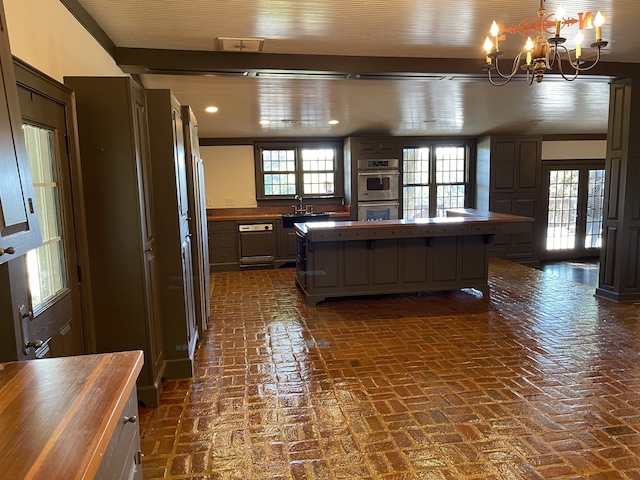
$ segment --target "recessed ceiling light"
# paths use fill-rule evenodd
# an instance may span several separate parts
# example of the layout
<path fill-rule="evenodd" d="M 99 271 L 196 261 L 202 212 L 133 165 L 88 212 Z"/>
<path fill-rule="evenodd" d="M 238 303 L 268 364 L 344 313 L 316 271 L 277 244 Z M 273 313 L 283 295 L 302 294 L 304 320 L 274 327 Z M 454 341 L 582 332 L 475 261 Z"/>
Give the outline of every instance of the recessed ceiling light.
<path fill-rule="evenodd" d="M 340 123 L 339 120 L 338 120 L 333 119 L 328 121 L 328 124 L 332 125 L 336 125 Z"/>
<path fill-rule="evenodd" d="M 260 120 L 259 123 L 262 125 L 267 125 L 271 123 L 270 120 L 266 119 L 262 119 L 264 120 Z"/>
<path fill-rule="evenodd" d="M 205 111 L 209 113 L 214 113 L 218 111 L 218 107 L 212 106 L 210 106 L 205 108 Z"/>

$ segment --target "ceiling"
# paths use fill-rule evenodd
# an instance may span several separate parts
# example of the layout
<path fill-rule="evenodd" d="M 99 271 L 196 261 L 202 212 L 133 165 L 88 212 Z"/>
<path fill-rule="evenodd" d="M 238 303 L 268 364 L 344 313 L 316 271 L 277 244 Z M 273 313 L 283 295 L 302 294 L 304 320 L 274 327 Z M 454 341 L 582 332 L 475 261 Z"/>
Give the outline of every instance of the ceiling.
<path fill-rule="evenodd" d="M 170 88 L 181 103 L 192 106 L 198 119 L 201 138 L 342 137 L 357 134 L 386 134 L 402 136 L 474 136 L 488 134 L 606 134 L 610 81 L 617 77 L 640 76 L 640 2 L 636 0 L 562 0 L 566 19 L 578 18 L 578 12 L 601 11 L 607 19 L 601 34 L 610 44 L 603 50 L 602 61 L 590 74 L 570 83 L 548 73 L 540 84 L 516 80 L 502 87 L 491 86 L 481 70 L 484 60 L 483 42 L 493 19 L 508 27 L 537 12 L 540 0 L 393 0 L 180 0 L 76 0 L 108 37 L 119 65 L 127 72 L 138 75 L 146 88 Z M 220 37 L 264 39 L 261 52 L 220 52 Z M 500 47 L 505 53 L 504 70 L 511 70 L 511 61 L 525 42 L 523 36 L 507 34 Z M 564 26 L 562 32 L 572 50 L 577 27 Z M 585 45 L 593 41 L 594 30 L 585 30 Z M 559 3 L 550 0 L 545 4 L 550 15 Z M 209 104 L 220 108 L 214 115 L 203 112 Z M 340 120 L 338 125 L 328 125 L 330 119 Z M 271 120 L 269 125 L 260 125 L 259 120 Z"/>

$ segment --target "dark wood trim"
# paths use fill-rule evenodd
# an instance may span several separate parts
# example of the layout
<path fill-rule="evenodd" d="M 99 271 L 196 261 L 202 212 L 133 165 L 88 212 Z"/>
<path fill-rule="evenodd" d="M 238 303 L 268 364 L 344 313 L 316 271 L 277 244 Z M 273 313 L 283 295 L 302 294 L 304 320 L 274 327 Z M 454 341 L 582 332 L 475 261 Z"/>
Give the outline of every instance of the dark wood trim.
<path fill-rule="evenodd" d="M 79 0 L 60 0 L 63 5 L 71 12 L 78 21 L 94 38 L 114 60 L 117 60 L 117 48 L 115 44 L 100 26 L 78 1 Z"/>
<path fill-rule="evenodd" d="M 67 105 L 71 104 L 71 99 L 73 91 L 68 87 L 39 70 L 33 67 L 22 60 L 14 56 L 13 61 L 17 84 L 27 89 L 35 91 L 44 96 L 59 103 Z"/>
<path fill-rule="evenodd" d="M 577 141 L 600 140 L 607 140 L 607 134 L 552 134 L 548 135 L 542 135 L 542 141 Z"/>
<path fill-rule="evenodd" d="M 482 72 L 483 59 L 353 56 L 250 53 L 155 49 L 117 47 L 117 60 L 118 67 L 129 73 L 208 75 L 215 73 L 219 75 L 244 77 L 249 76 L 274 75 L 284 78 L 316 78 L 390 79 L 406 79 L 432 81 L 450 80 L 465 81 L 486 81 L 486 76 Z M 640 63 L 601 62 L 583 77 L 608 82 L 617 77 L 640 77 Z M 546 73 L 545 80 L 561 79 L 560 74 Z"/>
<path fill-rule="evenodd" d="M 252 146 L 257 143 L 303 143 L 327 143 L 344 142 L 344 137 L 273 137 L 260 137 L 256 138 L 199 138 L 199 146 Z"/>

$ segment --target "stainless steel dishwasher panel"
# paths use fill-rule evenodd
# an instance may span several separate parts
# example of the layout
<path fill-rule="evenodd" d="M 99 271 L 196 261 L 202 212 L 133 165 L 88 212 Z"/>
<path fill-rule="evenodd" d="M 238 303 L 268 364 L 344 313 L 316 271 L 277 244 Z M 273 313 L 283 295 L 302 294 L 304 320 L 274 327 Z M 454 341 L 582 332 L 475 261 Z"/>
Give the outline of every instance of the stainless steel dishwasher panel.
<path fill-rule="evenodd" d="M 238 227 L 239 232 L 240 254 L 240 267 L 257 266 L 273 266 L 275 258 L 275 235 L 273 223 L 255 223 L 251 224 L 240 224 Z"/>

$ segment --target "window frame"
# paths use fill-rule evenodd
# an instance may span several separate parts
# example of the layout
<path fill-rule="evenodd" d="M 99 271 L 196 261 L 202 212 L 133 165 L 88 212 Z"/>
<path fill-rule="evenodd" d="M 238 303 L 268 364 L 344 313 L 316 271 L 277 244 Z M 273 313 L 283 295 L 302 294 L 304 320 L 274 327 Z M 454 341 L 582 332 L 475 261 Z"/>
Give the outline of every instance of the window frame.
<path fill-rule="evenodd" d="M 303 199 L 326 200 L 342 200 L 344 196 L 344 176 L 343 143 L 339 141 L 292 141 L 290 142 L 261 142 L 254 145 L 255 180 L 256 198 L 258 205 L 273 204 L 284 201 L 288 204 L 298 195 Z M 304 174 L 310 172 L 305 172 L 302 167 L 302 159 L 301 152 L 306 149 L 331 149 L 335 151 L 334 162 L 334 194 L 303 194 Z M 296 193 L 283 195 L 266 195 L 264 182 L 265 174 L 263 167 L 262 154 L 263 150 L 294 150 L 295 174 L 295 185 Z"/>
<path fill-rule="evenodd" d="M 420 186 L 429 186 L 429 205 L 428 209 L 429 213 L 429 217 L 436 217 L 438 212 L 437 195 L 439 186 L 448 185 L 464 185 L 465 189 L 464 196 L 464 208 L 472 208 L 474 204 L 475 186 L 474 187 L 475 177 L 474 173 L 475 165 L 475 158 L 474 154 L 475 146 L 475 142 L 471 139 L 446 139 L 409 143 L 400 146 L 401 175 L 400 192 L 400 196 L 402 203 L 401 216 L 405 219 L 405 210 L 404 199 L 405 187 Z M 464 182 L 455 182 L 437 183 L 437 172 L 436 149 L 444 147 L 465 148 Z M 405 184 L 404 170 L 405 154 L 405 149 L 422 149 L 429 148 L 429 162 L 428 183 L 412 184 Z"/>

